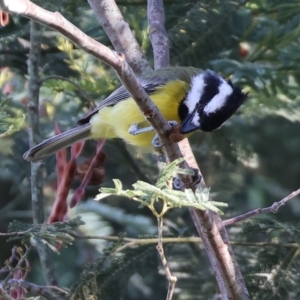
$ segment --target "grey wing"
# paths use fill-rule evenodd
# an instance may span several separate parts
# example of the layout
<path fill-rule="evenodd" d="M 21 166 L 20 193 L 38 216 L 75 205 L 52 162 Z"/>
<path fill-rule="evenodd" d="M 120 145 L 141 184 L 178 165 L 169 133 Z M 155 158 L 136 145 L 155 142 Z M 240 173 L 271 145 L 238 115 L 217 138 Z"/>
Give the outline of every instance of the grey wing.
<path fill-rule="evenodd" d="M 124 86 L 122 86 L 117 89 L 105 99 L 102 101 L 100 103 L 97 107 L 90 112 L 84 117 L 77 122 L 78 125 L 82 125 L 89 122 L 90 118 L 100 110 L 105 107 L 113 106 L 119 102 L 127 99 L 131 97 L 130 93 L 128 92 Z M 143 87 L 148 94 L 153 93 L 158 85 L 145 79 L 139 79 L 140 82 Z"/>

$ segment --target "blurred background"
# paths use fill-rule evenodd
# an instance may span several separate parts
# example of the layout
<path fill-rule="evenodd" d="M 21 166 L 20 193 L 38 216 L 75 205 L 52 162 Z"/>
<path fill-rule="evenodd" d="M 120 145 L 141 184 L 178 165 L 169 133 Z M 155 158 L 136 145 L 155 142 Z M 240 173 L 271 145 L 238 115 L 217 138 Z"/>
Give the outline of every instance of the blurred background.
<path fill-rule="evenodd" d="M 260 0 L 255 1 L 165 0 L 166 27 L 170 41 L 171 65 L 191 66 L 214 70 L 249 93 L 249 99 L 221 129 L 211 133 L 196 132 L 190 140 L 197 160 L 214 200 L 228 203 L 223 220 L 278 201 L 300 187 L 300 68 L 300 1 Z M 30 185 L 30 164 L 22 159 L 23 153 L 28 150 L 28 127 L 26 115 L 28 77 L 26 62 L 29 50 L 29 19 L 9 15 L 9 22 L 0 28 L 0 76 L 1 98 L 0 127 L 2 135 L 0 142 L 0 232 L 6 232 L 8 224 L 15 219 L 32 224 Z M 298 224 L 300 205 L 298 196 L 273 215 L 263 215 L 249 226 L 237 225 L 229 228 L 230 238 L 238 244 L 233 246 L 246 281 L 255 299 L 299 299 L 300 291 L 299 259 L 288 248 L 239 245 L 239 242 L 276 242 L 281 243 L 298 242 Z M 100 185 L 88 186 L 84 200 L 68 212 L 70 218 L 80 215 L 86 224 L 80 227 L 81 234 L 118 236 L 122 232 L 128 237 L 154 237 L 157 232 L 156 220 L 147 208 L 140 209 L 137 203 L 121 197 L 111 197 L 99 202 L 92 201 L 100 187 L 113 187 L 112 179 L 119 178 L 126 189 L 139 179 L 154 183 L 158 173 L 157 163 L 153 155 L 131 147 L 118 140 L 106 141 L 103 151 L 106 155 L 104 163 L 105 177 Z M 45 27 L 42 30 L 42 47 L 40 63 L 41 78 L 53 75 L 63 76 L 75 82 L 87 95 L 98 103 L 118 87 L 119 83 L 113 71 L 98 60 L 80 50 L 55 31 Z M 128 251 L 112 277 L 103 284 L 103 299 L 165 299 L 167 283 L 153 244 L 146 249 L 142 247 Z M 178 278 L 174 299 L 216 299 L 217 287 L 204 251 L 195 244 L 168 244 L 166 251 L 171 269 Z M 40 91 L 40 107 L 41 139 L 53 135 L 56 121 L 61 130 L 69 129 L 89 110 L 90 104 L 83 93 L 67 81 L 57 79 L 45 81 Z M 80 240 L 60 251 L 60 255 L 53 254 L 54 268 L 60 286 L 69 287 L 76 284 L 84 265 L 103 256 L 103 252 L 110 244 L 102 240 Z M 110 41 L 98 23 L 86 1 L 78 0 L 55 0 L 50 3 L 33 1 L 49 10 L 58 11 L 87 34 L 101 43 L 110 46 Z M 152 65 L 153 60 L 147 25 L 147 0 L 121 0 L 116 2 Z M 174 209 L 165 217 L 165 236 L 178 237 L 197 235 L 187 209 Z M 55 156 L 45 159 L 44 177 L 45 215 L 49 216 L 56 193 Z M 44 284 L 37 255 L 33 250 L 30 255 L 31 269 L 28 280 L 38 284 Z M 79 165 L 94 156 L 96 141 L 87 141 L 78 161 Z M 0 237 L 0 267 L 9 257 L 14 243 L 7 243 Z M 280 265 L 280 271 L 272 283 L 268 282 L 268 275 Z M 73 179 L 71 194 L 80 185 L 80 181 Z M 107 275 L 111 271 L 103 258 L 101 264 Z M 294 257 L 286 263 L 288 267 L 281 267 L 285 257 Z"/>

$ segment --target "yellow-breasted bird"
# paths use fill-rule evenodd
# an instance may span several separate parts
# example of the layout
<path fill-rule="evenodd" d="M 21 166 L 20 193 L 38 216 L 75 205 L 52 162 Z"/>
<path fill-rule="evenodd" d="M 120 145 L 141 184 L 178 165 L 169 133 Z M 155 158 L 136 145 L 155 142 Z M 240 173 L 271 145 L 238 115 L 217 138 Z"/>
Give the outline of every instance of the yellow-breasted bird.
<path fill-rule="evenodd" d="M 163 115 L 168 121 L 175 121 L 181 124 L 181 134 L 188 134 L 198 129 L 208 132 L 218 128 L 233 115 L 233 114 L 247 98 L 247 94 L 243 93 L 239 87 L 235 87 L 231 82 L 226 80 L 211 70 L 203 70 L 191 67 L 170 67 L 150 72 L 139 80 L 141 84 Z M 30 149 L 23 156 L 26 161 L 37 161 L 47 157 L 62 149 L 82 140 L 106 138 L 121 138 L 132 145 L 144 147 L 150 146 L 155 135 L 154 131 L 149 130 L 149 124 L 145 119 L 128 91 L 122 86 L 105 99 L 92 111 L 86 116 L 78 121 L 78 126 L 50 138 Z"/>

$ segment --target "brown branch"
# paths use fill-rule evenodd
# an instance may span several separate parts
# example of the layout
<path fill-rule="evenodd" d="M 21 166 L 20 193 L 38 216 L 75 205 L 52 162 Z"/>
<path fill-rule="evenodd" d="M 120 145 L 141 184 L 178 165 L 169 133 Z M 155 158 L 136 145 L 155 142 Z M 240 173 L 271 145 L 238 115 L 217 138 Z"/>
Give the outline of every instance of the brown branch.
<path fill-rule="evenodd" d="M 124 19 L 119 9 L 114 0 L 88 0 L 89 3 L 97 19 L 105 31 L 116 51 L 125 54 L 127 61 L 136 74 L 141 75 L 152 70 L 144 54 L 134 36 L 128 24 Z"/>
<path fill-rule="evenodd" d="M 147 0 L 147 14 L 148 18 L 149 34 L 151 42 L 153 48 L 154 60 L 154 68 L 158 69 L 166 67 L 170 65 L 169 44 L 168 40 L 168 36 L 164 26 L 165 20 L 163 1 L 161 0 Z"/>
<path fill-rule="evenodd" d="M 300 194 L 300 187 L 299 189 L 293 192 L 278 202 L 274 202 L 271 206 L 264 208 L 259 208 L 241 215 L 227 220 L 223 221 L 223 225 L 226 226 L 232 225 L 236 223 L 240 222 L 257 215 L 259 214 L 270 213 L 277 213 L 279 209 L 283 206 L 290 200 L 294 198 Z"/>
<path fill-rule="evenodd" d="M 250 299 L 250 296 L 243 279 L 240 269 L 238 265 L 233 251 L 228 238 L 227 233 L 219 215 L 213 212 L 207 210 L 203 211 L 191 208 L 189 208 L 194 223 L 199 235 L 202 239 L 206 249 L 207 254 L 214 272 L 221 292 L 223 297 L 227 297 L 229 299 Z M 181 152 L 190 166 L 198 170 L 201 175 L 201 172 L 195 158 L 187 139 L 182 140 L 179 144 Z M 200 185 L 202 187 L 206 187 L 203 176 Z"/>
<path fill-rule="evenodd" d="M 59 12 L 51 12 L 44 9 L 28 0 L 0 0 L 0 6 L 3 10 L 8 12 L 12 14 L 21 15 L 58 31 L 59 32 L 75 44 L 80 48 L 94 56 L 110 66 L 114 68 L 118 66 L 118 61 L 116 53 L 87 35 L 62 16 Z"/>

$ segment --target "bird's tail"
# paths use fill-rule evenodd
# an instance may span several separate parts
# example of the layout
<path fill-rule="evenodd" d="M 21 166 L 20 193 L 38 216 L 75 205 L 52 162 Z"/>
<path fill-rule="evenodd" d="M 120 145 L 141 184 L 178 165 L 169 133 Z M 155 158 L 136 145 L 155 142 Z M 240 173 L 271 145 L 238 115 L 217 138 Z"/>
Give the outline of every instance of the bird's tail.
<path fill-rule="evenodd" d="M 34 162 L 50 156 L 56 152 L 69 146 L 77 142 L 88 139 L 90 135 L 91 124 L 88 123 L 71 129 L 54 136 L 44 141 L 30 149 L 23 155 L 23 158 L 28 161 Z"/>

